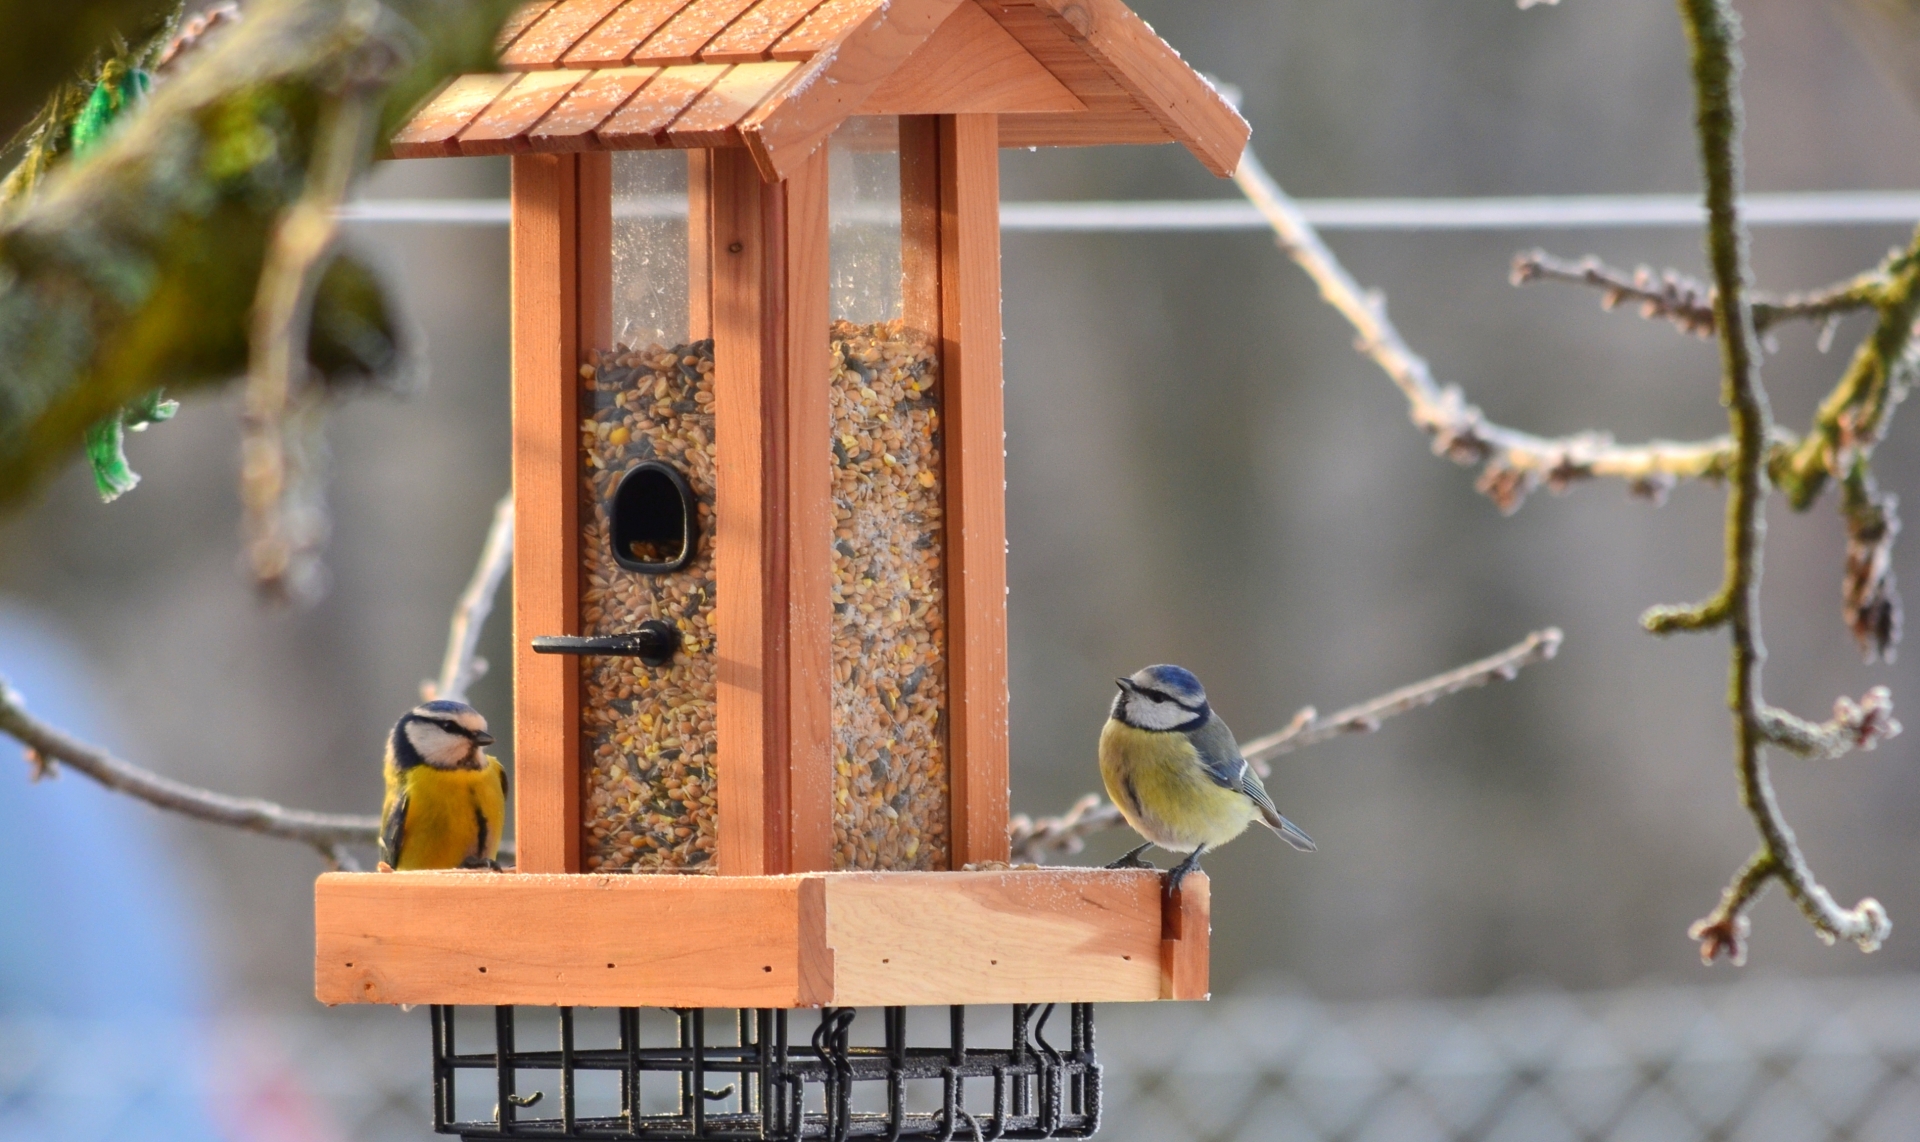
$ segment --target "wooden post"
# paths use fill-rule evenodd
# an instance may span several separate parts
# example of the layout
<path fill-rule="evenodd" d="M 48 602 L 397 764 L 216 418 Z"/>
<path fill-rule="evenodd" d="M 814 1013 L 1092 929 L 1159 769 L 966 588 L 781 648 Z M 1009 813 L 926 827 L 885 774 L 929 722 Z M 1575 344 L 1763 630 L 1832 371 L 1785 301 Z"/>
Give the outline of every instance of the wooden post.
<path fill-rule="evenodd" d="M 688 307 L 688 339 L 693 343 L 713 336 L 712 307 L 712 191 L 711 186 L 712 152 L 703 148 L 686 151 L 688 208 L 687 249 Z"/>
<path fill-rule="evenodd" d="M 939 335 L 941 328 L 941 197 L 939 117 L 930 115 L 900 115 L 898 123 L 902 223 L 901 230 L 903 316 L 909 327 Z"/>
<path fill-rule="evenodd" d="M 747 152 L 733 147 L 710 152 L 712 316 L 716 367 L 716 588 L 720 661 L 717 699 L 719 836 L 717 867 L 721 875 L 761 875 L 828 869 L 831 861 L 831 735 L 830 708 L 831 477 L 827 385 L 827 166 L 824 152 L 800 166 L 786 183 L 765 184 Z"/>
<path fill-rule="evenodd" d="M 523 872 L 574 872 L 580 870 L 579 669 L 576 658 L 534 655 L 530 641 L 538 635 L 578 633 L 577 495 L 576 450 L 580 312 L 578 269 L 578 157 L 523 154 L 511 160 L 512 404 L 512 467 L 515 498 L 514 622 L 515 818 L 518 869 Z"/>
<path fill-rule="evenodd" d="M 951 867 L 1008 859 L 1008 797 L 1005 471 L 1002 380 L 998 160 L 998 119 L 990 113 L 941 116 L 939 125 L 941 328 L 945 397 L 946 531 L 952 821 Z"/>
<path fill-rule="evenodd" d="M 613 286 L 612 281 L 612 153 L 603 151 L 588 151 L 576 155 L 577 233 L 577 325 L 578 353 L 583 359 L 589 351 L 612 349 Z"/>
<path fill-rule="evenodd" d="M 789 775 L 787 872 L 824 871 L 832 869 L 833 765 L 832 734 L 832 431 L 830 406 L 828 149 L 824 144 L 785 182 L 785 382 L 787 394 L 788 593 L 788 751 L 783 761 Z"/>
<path fill-rule="evenodd" d="M 781 361 L 776 321 L 783 277 L 773 272 L 785 256 L 767 216 L 780 210 L 781 188 L 765 186 L 745 153 L 723 149 L 711 157 L 712 317 L 715 342 L 716 568 L 718 679 L 716 700 L 718 812 L 717 870 L 728 877 L 783 872 L 785 787 L 774 761 L 785 753 L 785 624 L 771 621 L 785 611 L 783 469 L 775 450 L 784 448 L 784 394 L 775 382 Z"/>

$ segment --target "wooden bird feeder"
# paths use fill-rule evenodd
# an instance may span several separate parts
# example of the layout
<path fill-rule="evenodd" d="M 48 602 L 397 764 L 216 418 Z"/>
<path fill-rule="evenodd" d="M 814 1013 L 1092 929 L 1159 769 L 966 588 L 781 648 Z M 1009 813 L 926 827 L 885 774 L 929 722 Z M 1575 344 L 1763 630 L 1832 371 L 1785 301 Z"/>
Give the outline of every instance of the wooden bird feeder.
<path fill-rule="evenodd" d="M 1208 882 L 1197 874 L 1165 909 L 1159 876 L 1134 870 L 1008 869 L 1007 649 L 998 166 L 999 148 L 1179 142 L 1218 176 L 1232 173 L 1249 133 L 1240 116 L 1119 0 L 544 0 L 524 6 L 505 30 L 499 73 L 458 77 L 391 140 L 393 157 L 512 155 L 515 871 L 326 874 L 317 883 L 316 995 L 325 1003 L 782 1008 L 1203 998 L 1207 992 Z"/>

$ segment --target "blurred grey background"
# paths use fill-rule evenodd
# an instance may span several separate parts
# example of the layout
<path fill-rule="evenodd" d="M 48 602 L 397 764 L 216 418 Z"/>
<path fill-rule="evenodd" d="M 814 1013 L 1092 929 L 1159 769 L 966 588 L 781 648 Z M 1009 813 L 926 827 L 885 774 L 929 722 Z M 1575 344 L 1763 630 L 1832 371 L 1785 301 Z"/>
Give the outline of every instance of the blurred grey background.
<path fill-rule="evenodd" d="M 1349 330 L 1263 234 L 1007 236 L 1005 262 L 1015 810 L 1054 813 L 1097 785 L 1092 746 L 1116 675 L 1159 660 L 1189 665 L 1243 739 L 1281 726 L 1302 703 L 1330 710 L 1560 625 L 1568 638 L 1558 659 L 1501 685 L 1280 760 L 1269 787 L 1322 848 L 1304 857 L 1259 834 L 1212 857 L 1215 995 L 1282 988 L 1332 1001 L 1476 996 L 1524 985 L 1584 989 L 1707 980 L 1686 932 L 1755 845 L 1734 790 L 1721 637 L 1651 639 L 1635 623 L 1646 605 L 1704 597 L 1719 581 L 1721 490 L 1686 486 L 1658 510 L 1602 484 L 1501 517 L 1462 470 L 1432 456 L 1386 378 L 1351 350 Z M 351 402 L 333 417 L 331 593 L 310 612 L 258 606 L 237 572 L 237 400 L 200 398 L 129 448 L 143 486 L 107 507 L 75 465 L 28 510 L 0 521 L 0 603 L 77 644 L 129 757 L 188 781 L 321 809 L 375 811 L 382 735 L 438 665 L 449 614 L 507 479 L 507 253 L 504 227 L 357 226 L 352 237 L 392 271 L 430 341 L 432 380 L 412 399 Z M 1518 12 L 1508 0 L 1139 0 L 1134 6 L 1196 66 L 1242 87 L 1257 150 L 1283 186 L 1301 197 L 1686 192 L 1697 186 L 1684 41 L 1666 0 L 1578 0 Z M 1335 235 L 1330 242 L 1362 283 L 1382 288 L 1411 344 L 1498 421 L 1547 433 L 1605 427 L 1625 439 L 1721 432 L 1714 347 L 1598 304 L 1572 287 L 1509 288 L 1507 262 L 1523 248 L 1702 271 L 1697 231 Z M 1745 15 L 1748 186 L 1765 191 L 1920 187 L 1920 113 L 1880 79 L 1827 4 L 1748 0 Z M 1815 870 L 1843 903 L 1875 894 L 1894 916 L 1895 937 L 1877 956 L 1823 947 L 1777 891 L 1756 909 L 1752 974 L 1849 977 L 1920 971 L 1920 792 L 1913 734 L 1835 765 L 1776 760 L 1780 795 Z M 238 1012 L 311 1013 L 311 852 L 250 836 L 166 819 L 155 823 L 205 929 L 202 972 L 215 1005 Z M 1914 662 L 1866 668 L 1839 618 L 1843 533 L 1830 500 L 1800 517 L 1774 506 L 1765 583 L 1771 698 L 1809 716 L 1881 682 L 1904 704 L 1920 702 Z M 1232 197 L 1185 153 L 1171 147 L 1005 154 L 1006 199 Z M 1898 227 L 1760 230 L 1753 245 L 1763 288 L 1812 287 L 1866 269 L 1906 235 Z M 1811 328 L 1784 328 L 1764 370 L 1778 417 L 1802 427 L 1866 326 L 1854 318 L 1823 357 Z M 370 196 L 505 196 L 504 159 L 388 163 L 366 189 Z M 1881 485 L 1919 504 L 1920 449 L 1906 413 L 1878 458 Z M 472 696 L 497 726 L 511 724 L 504 609 L 482 649 L 500 667 Z M 111 839 L 74 837 L 74 859 L 114 861 Z M 1108 860 L 1127 839 L 1114 833 L 1082 858 Z"/>

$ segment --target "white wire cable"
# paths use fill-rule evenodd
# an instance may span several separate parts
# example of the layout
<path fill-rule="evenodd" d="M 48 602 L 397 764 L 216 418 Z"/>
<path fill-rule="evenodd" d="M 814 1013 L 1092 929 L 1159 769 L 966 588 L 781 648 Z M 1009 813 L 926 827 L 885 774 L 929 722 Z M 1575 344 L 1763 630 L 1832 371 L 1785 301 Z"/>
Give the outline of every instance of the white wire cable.
<path fill-rule="evenodd" d="M 1704 207 L 1692 194 L 1457 198 L 1305 199 L 1297 201 L 1309 221 L 1318 229 L 1350 231 L 1470 231 L 1697 227 L 1704 223 Z M 1032 233 L 1263 231 L 1268 225 L 1256 208 L 1242 199 L 1170 201 L 1005 202 L 1002 206 L 1003 231 Z M 1757 226 L 1912 225 L 1920 221 L 1920 191 L 1865 191 L 1750 194 L 1743 201 L 1745 222 Z M 343 207 L 341 219 L 352 224 L 494 226 L 508 223 L 509 207 L 506 199 L 364 199 Z M 685 214 L 685 203 L 666 195 L 617 201 L 615 213 L 620 218 L 672 217 Z"/>

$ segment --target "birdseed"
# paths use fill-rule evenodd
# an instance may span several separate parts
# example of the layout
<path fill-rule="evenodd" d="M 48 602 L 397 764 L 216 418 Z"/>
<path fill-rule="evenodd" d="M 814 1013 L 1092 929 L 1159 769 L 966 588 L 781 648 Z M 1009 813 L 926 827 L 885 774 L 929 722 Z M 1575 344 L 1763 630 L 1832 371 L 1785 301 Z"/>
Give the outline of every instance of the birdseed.
<path fill-rule="evenodd" d="M 648 667 L 637 657 L 582 657 L 582 759 L 587 789 L 583 817 L 585 865 L 593 871 L 710 872 L 716 843 L 714 580 L 714 402 L 712 341 L 596 352 L 581 370 L 581 576 L 582 632 L 591 635 L 631 633 L 650 618 L 673 622 L 682 634 L 682 647 L 666 667 Z M 699 505 L 698 553 L 684 568 L 669 575 L 648 575 L 626 570 L 614 561 L 609 544 L 609 506 L 619 479 L 636 464 L 652 459 L 667 461 L 685 475 Z M 656 562 L 666 555 L 635 544 L 634 556 Z"/>
<path fill-rule="evenodd" d="M 835 758 L 834 865 L 836 869 L 945 869 L 949 863 L 949 781 L 946 728 L 943 471 L 937 347 L 931 337 L 896 320 L 870 324 L 837 321 L 832 324 L 833 542 L 832 724 Z"/>

